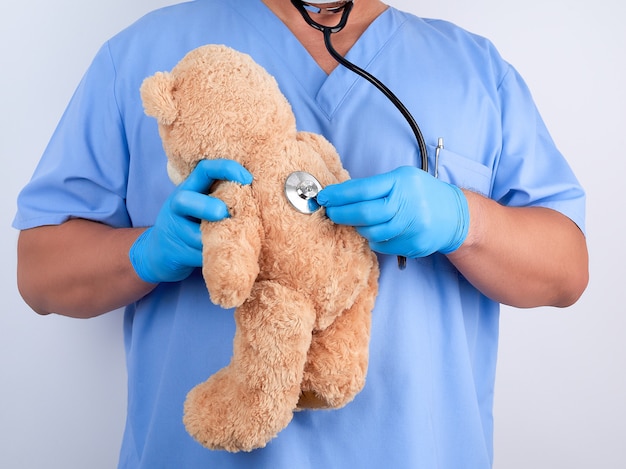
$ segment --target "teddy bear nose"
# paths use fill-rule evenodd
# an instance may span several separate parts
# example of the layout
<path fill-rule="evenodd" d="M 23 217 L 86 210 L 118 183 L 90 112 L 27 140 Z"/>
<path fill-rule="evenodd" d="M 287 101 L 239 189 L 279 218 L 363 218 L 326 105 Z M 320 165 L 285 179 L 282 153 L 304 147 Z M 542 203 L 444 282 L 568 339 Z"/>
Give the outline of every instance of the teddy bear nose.
<path fill-rule="evenodd" d="M 289 175 L 285 183 L 285 195 L 294 208 L 300 212 L 306 214 L 311 214 L 318 210 L 320 206 L 317 202 L 316 198 L 319 192 L 322 188 L 321 185 L 314 176 L 306 172 L 298 171 Z"/>

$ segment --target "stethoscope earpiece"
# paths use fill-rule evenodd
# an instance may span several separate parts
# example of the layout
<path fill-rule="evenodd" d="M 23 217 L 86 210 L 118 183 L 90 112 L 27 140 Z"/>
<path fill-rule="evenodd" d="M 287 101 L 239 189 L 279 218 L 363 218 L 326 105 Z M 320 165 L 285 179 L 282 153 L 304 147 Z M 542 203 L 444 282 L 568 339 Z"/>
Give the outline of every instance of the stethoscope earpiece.
<path fill-rule="evenodd" d="M 354 0 L 345 0 L 341 1 L 333 0 L 322 1 L 318 0 L 313 2 L 301 1 L 299 2 L 308 10 L 314 13 L 321 14 L 333 14 L 338 12 L 342 10 L 348 3 L 352 3 Z"/>
<path fill-rule="evenodd" d="M 345 26 L 353 6 L 353 1 L 349 0 L 345 1 L 309 2 L 298 0 L 292 0 L 292 4 L 296 7 L 308 24 L 312 27 L 323 32 L 326 36 L 326 31 L 329 34 L 341 31 Z M 312 19 L 309 13 L 322 14 L 335 14 L 340 12 L 342 13 L 340 20 L 335 26 L 326 26 L 319 23 Z"/>

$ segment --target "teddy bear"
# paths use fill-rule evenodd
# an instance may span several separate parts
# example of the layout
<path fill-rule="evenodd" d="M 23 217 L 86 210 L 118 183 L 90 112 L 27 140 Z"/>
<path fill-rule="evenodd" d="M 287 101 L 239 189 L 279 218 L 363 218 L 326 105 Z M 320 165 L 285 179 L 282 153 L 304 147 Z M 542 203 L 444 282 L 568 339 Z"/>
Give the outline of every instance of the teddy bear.
<path fill-rule="evenodd" d="M 182 416 L 187 432 L 206 448 L 238 452 L 262 448 L 289 424 L 296 410 L 340 408 L 350 402 L 364 385 L 367 370 L 371 317 L 377 293 L 379 269 L 376 256 L 354 228 L 332 223 L 321 208 L 308 214 L 296 211 L 285 195 L 285 182 L 292 173 L 303 171 L 313 176 L 322 187 L 349 179 L 334 147 L 320 135 L 296 130 L 296 117 L 274 78 L 248 55 L 222 45 L 206 45 L 190 51 L 170 72 L 159 72 L 145 79 L 140 90 L 145 113 L 156 118 L 167 161 L 167 172 L 175 183 L 183 181 L 201 159 L 229 158 L 242 164 L 254 177 L 250 186 L 224 180 L 213 185 L 210 193 L 225 202 L 231 216 L 218 222 L 201 221 L 203 260 L 202 274 L 212 302 L 224 308 L 234 308 L 235 332 L 230 363 L 188 392 Z"/>

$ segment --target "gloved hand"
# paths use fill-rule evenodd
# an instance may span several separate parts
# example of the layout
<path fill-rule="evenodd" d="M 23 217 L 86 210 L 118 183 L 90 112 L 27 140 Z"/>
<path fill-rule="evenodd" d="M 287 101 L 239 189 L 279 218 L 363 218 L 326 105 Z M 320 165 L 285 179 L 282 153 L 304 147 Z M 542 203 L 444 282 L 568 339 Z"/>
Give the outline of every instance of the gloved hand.
<path fill-rule="evenodd" d="M 193 269 L 202 265 L 202 246 L 199 220 L 218 221 L 229 216 L 226 205 L 220 200 L 205 194 L 216 180 L 227 180 L 249 185 L 252 181 L 252 175 L 242 166 L 233 160 L 220 160 L 202 160 L 188 177 L 167 199 L 160 210 L 154 225 L 141 234 L 131 247 L 129 254 L 132 265 L 140 278 L 151 283 L 180 281 L 189 276 Z"/>
<path fill-rule="evenodd" d="M 418 168 L 406 166 L 398 168 L 390 172 L 366 178 L 349 180 L 342 183 L 325 187 L 317 196 L 317 202 L 326 208 L 326 214 L 335 223 L 355 226 L 358 232 L 369 241 L 371 248 L 376 252 L 412 258 L 426 256 L 436 252 L 447 254 L 457 249 L 463 242 L 467 236 L 469 225 L 469 210 L 466 197 L 459 188 L 439 180 Z"/>

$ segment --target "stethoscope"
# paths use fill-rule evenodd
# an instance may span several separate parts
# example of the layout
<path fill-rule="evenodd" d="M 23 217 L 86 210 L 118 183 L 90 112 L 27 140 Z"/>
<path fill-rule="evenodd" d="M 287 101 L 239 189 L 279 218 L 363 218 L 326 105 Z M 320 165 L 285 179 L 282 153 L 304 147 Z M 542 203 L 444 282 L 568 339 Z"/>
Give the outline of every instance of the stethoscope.
<path fill-rule="evenodd" d="M 392 91 L 373 75 L 349 61 L 335 50 L 331 41 L 331 35 L 340 31 L 345 27 L 350 13 L 353 7 L 353 0 L 338 1 L 334 0 L 320 0 L 313 2 L 307 2 L 299 0 L 290 0 L 303 17 L 307 24 L 323 33 L 325 47 L 332 57 L 340 64 L 368 81 L 384 94 L 402 114 L 410 126 L 414 134 L 419 150 L 422 170 L 428 172 L 428 156 L 426 144 L 419 126 L 407 108 Z M 315 177 L 305 172 L 299 171 L 291 174 L 287 179 L 285 185 L 285 193 L 288 199 L 295 208 L 302 213 L 311 214 L 320 208 L 315 198 L 322 187 Z M 341 17 L 335 26 L 329 26 L 323 25 L 312 19 L 310 13 L 331 15 L 341 13 Z M 406 265 L 406 258 L 398 256 L 398 265 L 403 270 Z M 443 146 L 443 140 L 439 139 L 436 158 L 438 159 L 439 151 Z"/>

